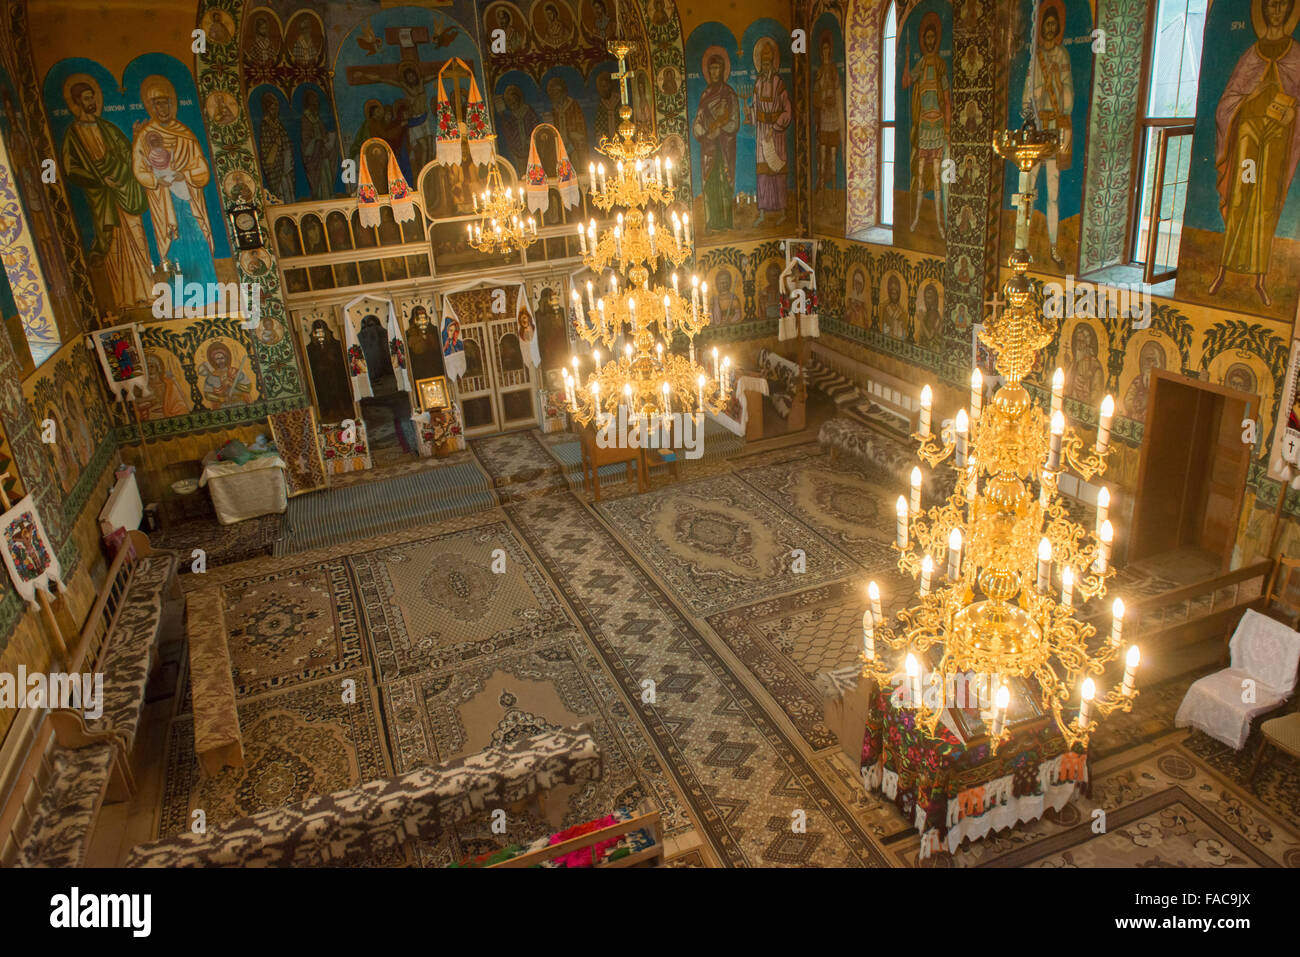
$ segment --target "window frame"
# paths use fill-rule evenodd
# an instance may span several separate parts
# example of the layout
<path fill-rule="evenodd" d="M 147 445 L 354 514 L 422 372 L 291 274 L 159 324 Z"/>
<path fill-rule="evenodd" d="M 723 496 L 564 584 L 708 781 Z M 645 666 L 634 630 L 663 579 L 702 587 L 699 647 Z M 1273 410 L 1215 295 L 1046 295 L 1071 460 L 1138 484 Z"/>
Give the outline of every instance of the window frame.
<path fill-rule="evenodd" d="M 886 161 L 884 150 L 884 133 L 887 128 L 892 131 L 896 150 L 897 140 L 897 104 L 895 99 L 892 119 L 884 119 L 884 107 L 886 100 L 885 83 L 893 83 L 897 68 L 898 29 L 899 25 L 897 0 L 890 0 L 883 9 L 878 34 L 881 67 L 880 78 L 881 83 L 876 131 L 877 188 L 876 205 L 876 224 L 878 228 L 892 230 L 894 225 L 893 218 L 893 181 L 887 185 L 884 181 L 884 167 L 887 161 L 892 175 L 894 164 L 893 152 Z M 884 67 L 886 58 L 885 53 L 886 33 L 892 13 L 894 22 L 893 53 L 894 68 L 887 77 Z M 886 188 L 890 195 L 890 218 L 887 223 L 884 218 Z"/>

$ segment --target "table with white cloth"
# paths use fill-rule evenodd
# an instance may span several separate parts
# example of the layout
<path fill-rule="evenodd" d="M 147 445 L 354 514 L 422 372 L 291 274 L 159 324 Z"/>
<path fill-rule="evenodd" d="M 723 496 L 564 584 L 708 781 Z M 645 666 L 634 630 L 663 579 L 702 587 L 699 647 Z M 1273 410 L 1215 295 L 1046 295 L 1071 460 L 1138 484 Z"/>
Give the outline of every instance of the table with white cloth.
<path fill-rule="evenodd" d="M 724 412 L 718 413 L 715 417 L 720 423 L 734 433 L 748 439 L 762 437 L 762 414 L 761 403 L 756 410 L 756 414 L 751 416 L 750 399 L 752 393 L 759 397 L 769 395 L 769 385 L 766 379 L 758 375 L 748 374 L 739 374 L 734 383 L 734 396 L 739 409 L 737 418 Z M 748 428 L 752 421 L 755 429 Z"/>
<path fill-rule="evenodd" d="M 268 514 L 283 513 L 287 508 L 287 485 L 285 475 L 286 464 L 278 455 L 266 455 L 253 458 L 243 464 L 216 459 L 215 453 L 210 453 L 204 460 L 204 469 L 199 481 L 200 487 L 207 487 L 218 519 L 223 524 L 230 524 Z"/>
<path fill-rule="evenodd" d="M 1086 751 L 1069 748 L 1049 717 L 1036 713 L 1027 684 L 1015 694 L 1009 715 L 1021 709 L 1021 719 L 1010 720 L 1011 738 L 993 755 L 979 710 L 946 709 L 933 736 L 915 724 L 916 710 L 899 706 L 899 701 L 874 688 L 868 710 L 860 772 L 867 791 L 880 791 L 912 822 L 921 837 L 920 860 L 940 851 L 955 852 L 962 842 L 1041 818 L 1049 809 L 1059 811 L 1088 780 Z"/>

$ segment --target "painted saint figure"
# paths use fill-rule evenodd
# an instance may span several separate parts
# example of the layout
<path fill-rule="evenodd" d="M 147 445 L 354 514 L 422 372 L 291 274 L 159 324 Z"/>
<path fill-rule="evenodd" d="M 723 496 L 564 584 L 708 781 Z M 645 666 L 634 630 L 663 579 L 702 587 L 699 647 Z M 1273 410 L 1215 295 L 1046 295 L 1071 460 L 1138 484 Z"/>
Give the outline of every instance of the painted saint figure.
<path fill-rule="evenodd" d="M 68 94 L 68 104 L 75 118 L 63 141 L 61 155 L 63 170 L 71 181 L 85 191 L 95 228 L 95 237 L 89 251 L 91 262 L 104 267 L 115 307 L 132 305 L 150 300 L 153 281 L 148 245 L 142 221 L 143 214 L 148 205 L 144 190 L 132 173 L 132 147 L 125 135 L 118 127 L 101 117 L 102 95 L 94 80 L 73 82 Z"/>
<path fill-rule="evenodd" d="M 1079 322 L 1072 335 L 1070 348 L 1071 354 L 1067 380 L 1067 394 L 1080 403 L 1092 407 L 1099 401 L 1105 382 L 1105 370 L 1099 358 L 1099 345 L 1096 330 L 1086 322 Z"/>
<path fill-rule="evenodd" d="M 219 340 L 210 344 L 206 351 L 206 360 L 198 365 L 196 370 L 200 378 L 202 394 L 211 409 L 219 409 L 246 404 L 250 401 L 252 394 L 252 384 L 245 371 L 247 359 L 237 368 L 232 368 L 232 353 L 230 348 Z"/>
<path fill-rule="evenodd" d="M 505 110 L 498 113 L 497 126 L 504 148 L 505 155 L 515 167 L 516 171 L 522 173 L 526 168 L 530 141 L 533 131 L 540 122 L 536 112 L 531 105 L 527 103 L 519 86 L 512 83 L 506 87 L 503 94 Z"/>
<path fill-rule="evenodd" d="M 866 287 L 867 277 L 864 269 L 858 267 L 852 273 L 850 279 L 850 289 L 846 299 L 845 313 L 846 321 L 851 325 L 865 329 L 869 326 L 869 305 Z"/>
<path fill-rule="evenodd" d="M 322 424 L 335 424 L 354 415 L 351 385 L 339 341 L 325 321 L 317 318 L 312 324 L 310 338 L 306 351 L 316 397 L 318 411 Z"/>
<path fill-rule="evenodd" d="M 836 187 L 838 159 L 843 148 L 845 116 L 842 79 L 834 54 L 834 38 L 829 30 L 824 30 L 820 38 L 820 63 L 813 86 L 813 106 L 817 124 L 816 131 L 817 163 L 814 179 L 814 189 L 832 190 Z"/>
<path fill-rule="evenodd" d="M 406 334 L 407 351 L 412 375 L 415 380 L 445 375 L 441 339 L 437 329 L 430 319 L 427 309 L 422 305 L 415 305 L 412 310 Z"/>
<path fill-rule="evenodd" d="M 280 119 L 280 104 L 275 94 L 268 90 L 261 99 L 263 114 L 259 129 L 259 155 L 267 189 L 283 203 L 294 202 L 295 196 L 293 152 L 288 133 Z"/>
<path fill-rule="evenodd" d="M 546 87 L 552 106 L 552 122 L 559 132 L 563 143 L 567 146 L 570 159 L 576 168 L 585 169 L 588 144 L 586 122 L 582 104 L 571 96 L 563 79 L 556 76 L 550 79 Z"/>
<path fill-rule="evenodd" d="M 1156 369 L 1164 369 L 1167 365 L 1166 352 L 1157 341 L 1148 341 L 1141 348 L 1139 355 L 1139 373 L 1130 384 L 1125 393 L 1123 405 L 1124 413 L 1127 417 L 1136 421 L 1145 421 L 1150 393 L 1152 372 Z"/>
<path fill-rule="evenodd" d="M 204 193 L 211 175 L 204 149 L 193 132 L 176 118 L 177 95 L 169 79 L 156 75 L 145 78 L 141 86 L 141 99 L 150 118 L 147 122 L 136 122 L 133 149 L 135 177 L 145 189 L 159 256 L 176 263 L 187 282 L 215 283 L 214 244 Z M 170 153 L 170 163 L 160 171 L 149 159 L 160 147 Z"/>
<path fill-rule="evenodd" d="M 742 320 L 742 308 L 740 299 L 733 291 L 733 280 L 731 272 L 726 269 L 720 269 L 716 276 L 716 291 L 712 298 L 712 313 L 711 322 L 718 324 L 736 323 Z"/>
<path fill-rule="evenodd" d="M 760 214 L 754 225 L 762 225 L 769 216 L 780 220 L 785 218 L 788 171 L 786 133 L 793 119 L 792 106 L 783 80 L 777 71 L 777 44 L 765 36 L 756 45 L 758 68 L 749 120 L 755 128 L 756 143 L 757 203 Z"/>
<path fill-rule="evenodd" d="M 1297 103 L 1300 99 L 1300 50 L 1290 35 L 1297 21 L 1296 0 L 1255 0 L 1257 40 L 1237 61 L 1216 110 L 1216 171 L 1221 213 L 1225 226 L 1219 271 L 1207 290 L 1212 295 L 1219 291 L 1227 271 L 1255 276 L 1256 293 L 1265 307 L 1273 303 L 1266 287 L 1273 239 L 1300 156 L 1300 125 L 1297 121 Z M 1254 177 L 1242 176 L 1248 162 L 1254 168 Z"/>
<path fill-rule="evenodd" d="M 920 29 L 921 56 L 914 68 L 910 61 L 910 51 L 906 56 L 901 84 L 904 89 L 911 89 L 910 165 L 911 177 L 909 188 L 913 198 L 913 212 L 910 227 L 915 231 L 919 219 L 922 200 L 927 188 L 927 172 L 935 198 L 935 212 L 939 235 L 944 237 L 944 187 L 941 173 L 943 161 L 948 148 L 952 114 L 952 103 L 947 64 L 940 55 L 941 22 L 937 14 L 930 12 L 923 17 Z"/>
<path fill-rule="evenodd" d="M 337 159 L 337 135 L 335 131 L 327 129 L 321 115 L 320 95 L 314 90 L 308 89 L 304 94 L 300 133 L 302 157 L 312 199 L 327 199 L 332 197 Z"/>
<path fill-rule="evenodd" d="M 907 335 L 907 320 L 906 311 L 902 303 L 902 288 L 899 276 L 890 274 L 886 282 L 886 289 L 887 299 L 882 305 L 880 319 L 882 329 L 885 334 L 899 340 L 905 340 Z"/>
<path fill-rule="evenodd" d="M 1074 90 L 1069 56 L 1062 45 L 1064 29 L 1064 11 L 1060 0 L 1050 0 L 1044 5 L 1040 18 L 1037 41 L 1037 56 L 1031 60 L 1022 98 L 1022 115 L 1035 115 L 1039 129 L 1057 130 L 1059 138 L 1056 154 L 1031 171 L 1031 184 L 1037 185 L 1039 168 L 1045 168 L 1047 183 L 1047 224 L 1051 258 L 1058 267 L 1065 268 L 1065 264 L 1058 251 L 1060 171 L 1070 169 L 1072 158 L 1072 113 L 1074 102 Z"/>
<path fill-rule="evenodd" d="M 727 83 L 728 63 L 726 55 L 720 51 L 706 57 L 706 72 L 709 82 L 700 98 L 692 129 L 693 136 L 700 144 L 706 230 L 717 231 L 732 228 L 737 138 L 741 119 L 737 92 Z"/>

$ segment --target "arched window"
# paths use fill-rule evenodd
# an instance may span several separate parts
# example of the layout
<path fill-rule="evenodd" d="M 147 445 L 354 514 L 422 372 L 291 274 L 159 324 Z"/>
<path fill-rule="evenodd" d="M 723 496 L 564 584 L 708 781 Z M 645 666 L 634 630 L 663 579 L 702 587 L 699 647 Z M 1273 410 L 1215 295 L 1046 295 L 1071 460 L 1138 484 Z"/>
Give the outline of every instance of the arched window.
<path fill-rule="evenodd" d="M 895 75 L 897 36 L 897 8 L 895 2 L 890 2 L 886 10 L 881 30 L 880 55 L 881 72 L 880 109 L 877 140 L 879 164 L 877 207 L 878 211 L 878 225 L 882 227 L 893 227 L 895 131 Z"/>
<path fill-rule="evenodd" d="M 1140 106 L 1136 164 L 1141 184 L 1138 207 L 1130 225 L 1130 261 L 1143 267 L 1145 282 L 1152 283 L 1174 278 L 1176 271 L 1191 162 L 1192 140 L 1208 0 L 1159 0 L 1148 20 L 1146 51 L 1148 69 L 1144 71 L 1146 90 Z"/>

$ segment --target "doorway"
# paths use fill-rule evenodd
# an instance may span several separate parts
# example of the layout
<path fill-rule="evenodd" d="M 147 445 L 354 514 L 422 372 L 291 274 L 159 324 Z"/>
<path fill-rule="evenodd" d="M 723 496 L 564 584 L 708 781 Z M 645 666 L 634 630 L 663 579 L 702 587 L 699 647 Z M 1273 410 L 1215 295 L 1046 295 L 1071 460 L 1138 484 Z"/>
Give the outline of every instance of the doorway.
<path fill-rule="evenodd" d="M 1243 442 L 1243 421 L 1258 415 L 1258 397 L 1157 369 L 1152 372 L 1127 558 L 1129 563 L 1158 564 L 1169 577 L 1187 578 L 1189 583 L 1229 571 L 1253 446 Z"/>
<path fill-rule="evenodd" d="M 536 371 L 525 359 L 523 351 L 530 344 L 521 340 L 519 320 L 510 318 L 462 326 L 462 338 L 465 346 L 466 370 L 457 383 L 457 392 L 465 422 L 465 433 L 468 437 L 535 426 L 538 419 L 536 401 L 538 387 Z"/>
<path fill-rule="evenodd" d="M 380 317 L 381 310 L 364 310 L 357 332 L 357 340 L 365 359 L 373 396 L 360 399 L 358 403 L 364 423 L 373 467 L 380 467 L 406 461 L 416 454 L 414 427 L 410 419 L 412 411 L 409 392 L 398 389 L 387 329 Z"/>

